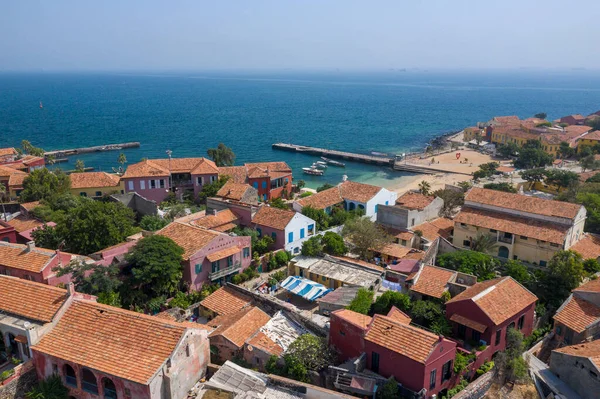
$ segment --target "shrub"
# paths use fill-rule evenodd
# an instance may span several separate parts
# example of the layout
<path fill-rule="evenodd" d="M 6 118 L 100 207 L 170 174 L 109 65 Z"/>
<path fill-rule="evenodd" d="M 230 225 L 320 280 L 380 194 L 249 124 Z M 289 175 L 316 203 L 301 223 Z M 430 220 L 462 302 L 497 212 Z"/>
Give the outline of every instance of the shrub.
<path fill-rule="evenodd" d="M 374 294 L 373 291 L 364 288 L 360 288 L 357 293 L 355 297 L 347 308 L 348 309 L 358 313 L 364 314 L 364 315 L 368 314 L 372 304 Z"/>
<path fill-rule="evenodd" d="M 242 276 L 243 275 L 237 274 L 231 278 L 231 282 L 236 285 L 238 285 L 244 282 L 245 281 Z"/>
<path fill-rule="evenodd" d="M 24 395 L 28 399 L 68 399 L 69 390 L 64 386 L 62 382 L 61 377 L 56 374 L 49 377 L 45 380 L 39 382 L 28 392 Z"/>
<path fill-rule="evenodd" d="M 313 195 L 313 193 L 309 191 L 307 191 L 303 193 L 300 196 L 300 198 L 305 198 L 309 196 Z"/>
<path fill-rule="evenodd" d="M 290 259 L 290 254 L 286 251 L 280 251 L 275 254 L 276 265 L 279 267 L 286 266 L 288 263 Z"/>
<path fill-rule="evenodd" d="M 491 370 L 494 366 L 494 362 L 492 361 L 486 361 L 476 372 L 477 376 L 480 376 L 486 373 Z"/>
<path fill-rule="evenodd" d="M 377 299 L 373 305 L 373 312 L 379 314 L 387 314 L 394 305 L 399 309 L 403 311 L 407 311 L 410 307 L 410 299 L 408 295 L 399 292 L 393 291 L 387 291 L 377 298 Z"/>
<path fill-rule="evenodd" d="M 15 371 L 13 370 L 15 369 L 10 369 L 5 371 L 1 373 L 0 374 L 0 382 L 4 381 L 13 375 Z"/>
<path fill-rule="evenodd" d="M 444 399 L 450 399 L 464 389 L 469 384 L 467 380 L 466 380 L 461 377 L 460 382 L 453 388 L 449 390 L 448 391 L 447 396 L 441 398 Z"/>

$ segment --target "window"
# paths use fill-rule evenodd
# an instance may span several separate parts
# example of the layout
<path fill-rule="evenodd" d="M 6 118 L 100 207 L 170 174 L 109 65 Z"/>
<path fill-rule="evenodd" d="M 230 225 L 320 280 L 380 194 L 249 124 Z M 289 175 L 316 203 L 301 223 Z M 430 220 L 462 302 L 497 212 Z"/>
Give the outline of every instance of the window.
<path fill-rule="evenodd" d="M 254 188 L 258 189 L 259 185 L 258 186 L 258 182 L 254 182 L 253 185 Z"/>
<path fill-rule="evenodd" d="M 301 229 L 300 230 L 300 239 L 303 239 L 305 236 L 305 229 L 303 228 Z"/>
<path fill-rule="evenodd" d="M 219 262 L 218 260 L 211 263 L 211 272 L 213 273 L 219 270 L 220 266 L 219 267 Z"/>
<path fill-rule="evenodd" d="M 460 223 L 461 227 L 466 228 L 467 228 L 467 225 L 464 223 Z"/>
<path fill-rule="evenodd" d="M 550 246 L 555 247 L 559 247 L 559 244 L 554 243 L 550 243 Z"/>
<path fill-rule="evenodd" d="M 308 224 L 308 234 L 309 236 L 313 234 L 314 234 L 314 224 L 310 224 L 309 226 Z"/>
<path fill-rule="evenodd" d="M 264 181 L 262 183 L 262 188 L 265 189 L 267 188 L 267 183 L 268 182 Z"/>
<path fill-rule="evenodd" d="M 52 370 L 54 375 L 58 375 L 58 365 L 56 364 L 52 364 Z"/>
<path fill-rule="evenodd" d="M 415 224 L 415 220 L 413 217 L 411 220 L 411 226 L 414 226 Z"/>
<path fill-rule="evenodd" d="M 522 329 L 524 325 L 524 321 L 525 315 L 521 315 L 521 316 L 518 321 L 518 329 L 520 330 Z"/>
<path fill-rule="evenodd" d="M 161 179 L 159 180 L 160 188 L 165 188 L 165 181 L 164 179 Z"/>
<path fill-rule="evenodd" d="M 92 371 L 86 368 L 82 368 L 82 389 L 86 392 L 97 395 L 98 393 L 98 388 L 96 378 Z"/>
<path fill-rule="evenodd" d="M 275 241 L 276 241 L 277 236 L 276 232 L 272 232 L 271 234 L 271 238 Z"/>
<path fill-rule="evenodd" d="M 140 189 L 145 190 L 145 180 L 141 180 L 140 183 Z"/>
<path fill-rule="evenodd" d="M 430 376 L 430 389 L 431 389 L 435 388 L 436 384 L 436 378 L 437 370 L 435 369 L 431 371 Z"/>
<path fill-rule="evenodd" d="M 376 210 L 374 210 L 376 214 L 378 211 L 378 204 L 376 204 L 374 209 Z"/>
<path fill-rule="evenodd" d="M 573 330 L 569 329 L 570 328 L 565 328 L 564 343 L 570 346 L 573 340 L 574 333 Z"/>
<path fill-rule="evenodd" d="M 198 274 L 202 272 L 202 265 L 200 264 L 196 264 L 195 267 L 195 273 Z"/>
<path fill-rule="evenodd" d="M 525 240 L 529 239 L 525 236 L 522 236 L 521 234 L 520 239 Z"/>
<path fill-rule="evenodd" d="M 345 336 L 345 332 L 341 330 L 339 331 L 340 335 Z"/>
<path fill-rule="evenodd" d="M 132 181 L 128 181 L 128 189 L 129 191 L 133 191 L 134 189 L 134 182 Z"/>
<path fill-rule="evenodd" d="M 518 256 L 517 255 L 513 255 L 513 260 L 518 260 Z"/>
<path fill-rule="evenodd" d="M 458 337 L 461 338 L 465 338 L 466 336 L 466 326 L 459 324 L 458 327 Z"/>
<path fill-rule="evenodd" d="M 547 261 L 541 260 L 539 263 L 540 266 L 545 267 L 547 266 Z"/>
<path fill-rule="evenodd" d="M 85 192 L 80 192 L 80 196 L 83 197 L 87 197 L 87 193 Z"/>
<path fill-rule="evenodd" d="M 102 196 L 102 192 L 100 191 L 96 191 L 95 194 L 96 197 L 98 197 Z"/>
<path fill-rule="evenodd" d="M 481 338 L 481 333 L 475 330 L 472 330 L 472 340 L 473 340 L 478 343 L 480 343 L 479 342 Z"/>
<path fill-rule="evenodd" d="M 114 383 L 111 379 L 105 377 L 102 380 L 103 389 L 104 393 L 104 398 L 109 399 L 117 399 L 117 396 L 116 387 Z"/>
<path fill-rule="evenodd" d="M 463 246 L 466 247 L 470 247 L 471 245 L 470 241 L 468 240 L 463 240 Z"/>
<path fill-rule="evenodd" d="M 491 234 L 492 233 L 496 233 L 498 231 L 494 229 L 490 229 Z"/>
<path fill-rule="evenodd" d="M 292 242 L 294 241 L 294 237 L 293 232 L 289 232 L 288 237 L 288 242 Z"/>
<path fill-rule="evenodd" d="M 188 343 L 186 346 L 186 356 L 189 357 L 191 352 L 190 351 L 190 347 Z"/>
<path fill-rule="evenodd" d="M 229 256 L 227 259 L 227 263 L 228 267 L 231 267 L 233 264 L 233 255 Z"/>
<path fill-rule="evenodd" d="M 211 182 L 215 182 L 217 179 L 217 177 L 215 176 L 211 176 Z"/>
<path fill-rule="evenodd" d="M 257 234 L 258 232 L 258 237 L 262 237 L 262 229 L 260 228 L 256 228 Z"/>
<path fill-rule="evenodd" d="M 63 370 L 64 370 L 65 380 L 67 386 L 75 387 L 76 389 L 77 385 L 77 378 L 75 372 L 75 371 L 70 365 L 66 364 L 65 363 Z"/>
<path fill-rule="evenodd" d="M 371 363 L 371 371 L 375 372 L 376 374 L 379 370 L 379 359 L 380 357 L 378 353 L 376 352 L 372 352 Z"/>
<path fill-rule="evenodd" d="M 149 187 L 153 189 L 157 188 L 156 187 L 156 180 L 149 180 Z"/>
<path fill-rule="evenodd" d="M 324 283 L 326 281 L 326 277 L 325 276 L 321 276 L 323 277 L 321 278 Z"/>
<path fill-rule="evenodd" d="M 495 340 L 495 344 L 496 346 L 500 344 L 501 336 L 502 329 L 498 329 L 496 332 Z"/>
<path fill-rule="evenodd" d="M 556 334 L 557 336 L 561 336 L 562 332 L 562 328 L 561 326 L 557 326 L 556 329 Z"/>
<path fill-rule="evenodd" d="M 401 239 L 401 245 L 406 246 L 407 245 L 407 241 L 403 239 L 402 241 Z"/>
<path fill-rule="evenodd" d="M 243 250 L 243 257 L 246 258 L 250 257 L 250 248 L 248 247 L 244 247 Z"/>
<path fill-rule="evenodd" d="M 450 360 L 443 365 L 442 374 L 442 382 L 450 379 L 452 373 L 451 370 L 452 361 Z"/>
<path fill-rule="evenodd" d="M 202 186 L 203 182 L 203 180 L 202 176 L 198 176 L 197 179 L 197 184 L 198 186 Z"/>

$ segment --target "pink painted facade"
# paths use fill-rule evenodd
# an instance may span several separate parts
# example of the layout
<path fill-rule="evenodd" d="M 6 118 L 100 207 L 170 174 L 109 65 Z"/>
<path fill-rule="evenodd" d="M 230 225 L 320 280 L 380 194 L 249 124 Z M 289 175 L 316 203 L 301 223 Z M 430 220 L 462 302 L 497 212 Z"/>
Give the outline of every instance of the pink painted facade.
<path fill-rule="evenodd" d="M 60 284 L 68 284 L 71 280 L 71 276 L 70 274 L 59 277 L 56 274 L 53 269 L 59 266 L 64 266 L 68 265 L 72 258 L 71 254 L 63 253 L 57 251 L 58 255 L 52 256 L 39 273 L 7 266 L 0 263 L 0 274 L 7 274 L 11 276 L 37 282 L 54 286 L 58 286 Z"/>
<path fill-rule="evenodd" d="M 10 225 L 1 220 L 0 221 L 0 241 L 2 241 L 12 243 L 16 243 L 17 241 L 17 234 L 13 226 Z"/>
<path fill-rule="evenodd" d="M 275 242 L 271 245 L 273 249 L 281 249 L 285 248 L 286 243 L 285 230 L 281 230 L 273 228 L 269 226 L 259 225 L 257 224 L 254 229 L 259 232 L 259 237 L 267 236 L 273 238 Z"/>
<path fill-rule="evenodd" d="M 331 312 L 329 338 L 329 345 L 337 350 L 339 354 L 339 360 L 343 362 L 349 359 L 359 357 L 364 351 L 364 335 L 367 329 L 338 316 L 339 311 Z"/>
<path fill-rule="evenodd" d="M 289 198 L 292 191 L 292 172 L 289 175 L 283 176 L 276 179 L 271 179 L 270 177 L 252 178 L 248 178 L 248 184 L 249 184 L 258 190 L 260 201 L 270 201 L 275 198 Z"/>
<path fill-rule="evenodd" d="M 143 178 L 123 178 L 125 190 L 125 192 L 136 192 L 141 196 L 149 200 L 154 201 L 158 204 L 166 198 L 170 190 L 168 176 L 159 176 L 161 177 Z M 155 180 L 155 183 L 150 182 Z M 152 187 L 154 183 L 154 189 Z"/>
<path fill-rule="evenodd" d="M 194 198 L 196 198 L 202 189 L 204 185 L 205 185 L 218 180 L 218 174 L 191 174 L 193 184 Z"/>
<path fill-rule="evenodd" d="M 212 240 L 199 251 L 192 255 L 188 261 L 184 262 L 184 281 L 188 282 L 191 288 L 197 290 L 201 289 L 202 285 L 206 283 L 222 281 L 220 282 L 228 281 L 232 276 L 245 270 L 252 263 L 251 244 L 251 237 L 235 237 L 224 234 L 220 234 Z M 224 258 L 212 262 L 207 258 L 211 255 L 231 248 L 237 248 L 237 252 Z M 221 272 L 222 276 L 217 278 L 210 277 L 214 272 Z"/>

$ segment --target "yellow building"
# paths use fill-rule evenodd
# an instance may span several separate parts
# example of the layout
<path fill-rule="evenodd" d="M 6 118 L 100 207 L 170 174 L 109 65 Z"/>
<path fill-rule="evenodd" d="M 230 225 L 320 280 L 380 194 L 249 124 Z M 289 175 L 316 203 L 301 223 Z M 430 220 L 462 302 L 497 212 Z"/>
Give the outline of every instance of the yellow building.
<path fill-rule="evenodd" d="M 540 134 L 529 132 L 519 128 L 495 128 L 492 130 L 491 139 L 492 143 L 498 144 L 515 143 L 520 146 L 522 146 L 530 140 L 540 140 Z"/>
<path fill-rule="evenodd" d="M 592 131 L 578 140 L 578 153 L 583 147 L 581 146 L 593 146 L 599 143 L 600 143 L 600 131 Z"/>
<path fill-rule="evenodd" d="M 583 231 L 586 214 L 585 208 L 580 205 L 479 188 L 472 188 L 466 196 L 464 206 L 454 220 L 454 231 L 453 244 L 459 248 L 469 249 L 474 239 L 480 235 L 489 235 L 495 238 L 496 244 L 493 255 L 503 259 L 514 259 L 546 267 L 548 262 L 557 251 L 569 249 L 584 237 Z"/>
<path fill-rule="evenodd" d="M 472 141 L 472 140 L 476 139 L 477 135 L 480 135 L 481 139 L 485 138 L 485 133 L 483 129 L 476 127 L 468 127 L 463 130 L 463 141 L 468 142 Z"/>
<path fill-rule="evenodd" d="M 542 134 L 541 137 L 542 149 L 546 152 L 554 157 L 557 157 L 561 142 L 566 141 L 564 138 L 557 134 Z"/>
<path fill-rule="evenodd" d="M 118 193 L 124 193 L 124 184 L 118 175 L 104 172 L 85 172 L 81 173 L 73 173 L 69 175 L 71 182 L 71 194 L 76 195 L 93 198 L 98 198 L 107 195 Z"/>
<path fill-rule="evenodd" d="M 13 201 L 18 199 L 18 197 L 23 188 L 23 182 L 28 175 L 28 173 L 6 166 L 0 165 L 0 185 L 1 183 L 6 191 L 4 195 L 4 199 L 8 199 Z"/>

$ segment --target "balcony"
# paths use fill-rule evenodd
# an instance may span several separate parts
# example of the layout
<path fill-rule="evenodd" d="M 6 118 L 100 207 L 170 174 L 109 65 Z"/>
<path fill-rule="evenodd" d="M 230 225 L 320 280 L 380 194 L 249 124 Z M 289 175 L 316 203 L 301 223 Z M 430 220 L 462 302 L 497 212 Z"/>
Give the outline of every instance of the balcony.
<path fill-rule="evenodd" d="M 211 273 L 209 273 L 209 279 L 212 281 L 223 277 L 232 274 L 241 270 L 241 266 L 240 264 L 236 264 L 231 266 L 230 266 Z"/>
<path fill-rule="evenodd" d="M 504 235 L 500 234 L 497 239 L 499 243 L 500 242 L 509 244 L 513 244 L 513 237 L 512 235 L 508 236 Z"/>

